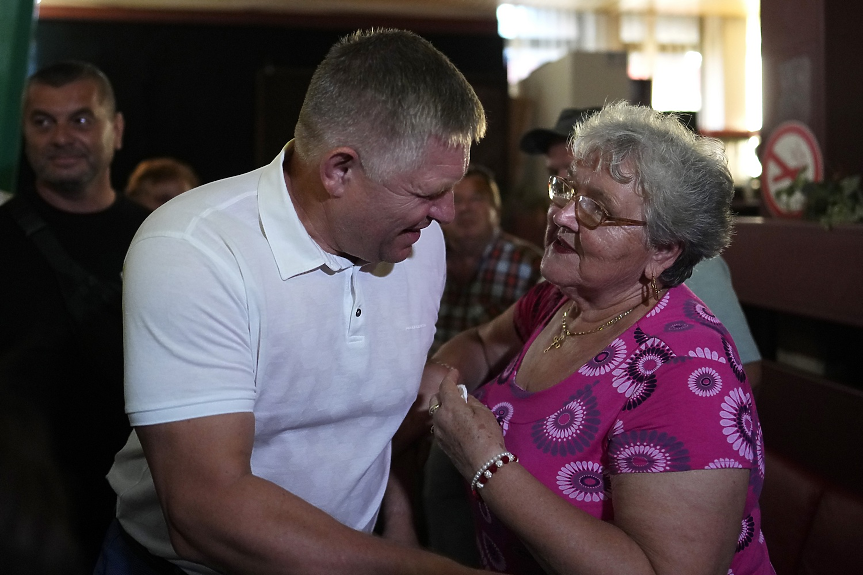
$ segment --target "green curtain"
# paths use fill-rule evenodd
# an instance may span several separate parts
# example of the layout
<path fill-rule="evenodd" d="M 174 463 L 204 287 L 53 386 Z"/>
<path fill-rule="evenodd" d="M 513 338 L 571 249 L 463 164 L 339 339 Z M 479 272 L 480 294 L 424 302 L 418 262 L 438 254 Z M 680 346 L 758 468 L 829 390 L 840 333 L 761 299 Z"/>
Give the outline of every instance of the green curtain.
<path fill-rule="evenodd" d="M 0 0 L 0 189 L 8 191 L 14 190 L 20 147 L 20 98 L 27 72 L 27 66 L 32 38 L 36 20 L 36 0 Z"/>

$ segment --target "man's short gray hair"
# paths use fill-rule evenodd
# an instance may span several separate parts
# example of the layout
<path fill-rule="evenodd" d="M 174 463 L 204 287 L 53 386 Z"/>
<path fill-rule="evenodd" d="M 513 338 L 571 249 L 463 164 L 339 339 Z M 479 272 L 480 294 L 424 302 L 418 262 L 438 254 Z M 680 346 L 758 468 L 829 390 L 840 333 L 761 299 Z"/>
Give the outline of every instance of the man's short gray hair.
<path fill-rule="evenodd" d="M 723 144 L 718 140 L 700 136 L 687 129 L 677 117 L 644 107 L 618 102 L 606 106 L 599 112 L 576 126 L 570 145 L 574 160 L 596 169 L 607 169 L 615 180 L 622 183 L 634 182 L 636 192 L 644 198 L 648 245 L 656 247 L 680 245 L 682 250 L 675 263 L 659 277 L 665 286 L 674 287 L 689 278 L 693 267 L 703 259 L 714 257 L 729 245 L 732 232 L 731 201 L 734 191 Z"/>
<path fill-rule="evenodd" d="M 483 108 L 471 86 L 452 63 L 426 40 L 410 32 L 390 28 L 356 32 L 343 38 L 333 46 L 312 77 L 295 130 L 295 151 L 303 161 L 313 161 L 334 147 L 347 146 L 356 150 L 369 177 L 378 182 L 420 165 L 430 138 L 436 138 L 449 147 L 468 146 L 485 136 L 486 124 Z"/>

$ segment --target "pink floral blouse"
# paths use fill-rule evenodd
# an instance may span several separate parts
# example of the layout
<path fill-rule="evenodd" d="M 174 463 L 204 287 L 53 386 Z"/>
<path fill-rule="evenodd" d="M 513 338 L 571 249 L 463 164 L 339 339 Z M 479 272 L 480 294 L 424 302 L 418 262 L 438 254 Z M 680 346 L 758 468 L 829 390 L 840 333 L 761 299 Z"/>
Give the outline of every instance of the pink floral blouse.
<path fill-rule="evenodd" d="M 742 468 L 751 470 L 748 494 L 741 518 L 737 549 L 728 575 L 773 574 L 761 529 L 758 499 L 764 479 L 764 456 L 762 434 L 752 396 L 734 344 L 724 326 L 685 285 L 670 289 L 650 312 L 577 371 L 551 388 L 531 394 L 519 386 L 518 370 L 526 350 L 557 309 L 569 302 L 553 284 L 541 283 L 517 302 L 515 327 L 528 343 L 499 376 L 476 390 L 474 395 L 492 410 L 503 429 L 507 449 L 518 456 L 521 464 L 547 487 L 569 503 L 602 520 L 611 521 L 615 518 L 609 476 L 621 473 L 654 473 L 701 469 Z M 486 569 L 513 574 L 543 573 L 541 568 L 517 538 L 479 501 L 473 500 L 478 547 Z"/>

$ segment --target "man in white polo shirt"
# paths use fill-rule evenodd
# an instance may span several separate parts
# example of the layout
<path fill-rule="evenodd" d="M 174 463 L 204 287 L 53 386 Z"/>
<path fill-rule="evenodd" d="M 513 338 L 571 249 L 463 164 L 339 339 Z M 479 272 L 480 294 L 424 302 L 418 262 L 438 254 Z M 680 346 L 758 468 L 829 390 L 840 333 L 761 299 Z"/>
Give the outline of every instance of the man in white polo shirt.
<path fill-rule="evenodd" d="M 439 223 L 453 220 L 453 187 L 468 166 L 470 145 L 485 134 L 485 117 L 476 95 L 456 68 L 428 42 L 406 31 L 380 30 L 350 35 L 335 45 L 313 76 L 292 141 L 269 166 L 189 191 L 157 210 L 142 226 L 127 255 L 125 274 L 126 409 L 135 430 L 108 477 L 118 496 L 117 521 L 107 536 L 97 573 L 214 573 L 471 573 L 452 561 L 371 534 L 387 484 L 392 437 L 416 398 L 444 284 L 444 246 Z"/>

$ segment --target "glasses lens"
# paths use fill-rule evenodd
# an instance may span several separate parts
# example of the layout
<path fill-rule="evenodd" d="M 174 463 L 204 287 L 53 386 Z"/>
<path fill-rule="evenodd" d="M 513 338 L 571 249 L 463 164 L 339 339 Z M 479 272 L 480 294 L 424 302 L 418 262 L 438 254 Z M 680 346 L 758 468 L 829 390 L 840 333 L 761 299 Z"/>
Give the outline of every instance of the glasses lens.
<path fill-rule="evenodd" d="M 563 207 L 568 203 L 572 196 L 572 192 L 570 187 L 564 179 L 557 176 L 551 176 L 548 183 L 549 191 L 549 198 L 559 207 Z"/>
<path fill-rule="evenodd" d="M 600 225 L 605 218 L 605 213 L 601 206 L 592 199 L 586 196 L 579 196 L 577 203 L 577 214 L 581 222 L 590 228 L 594 228 Z"/>

